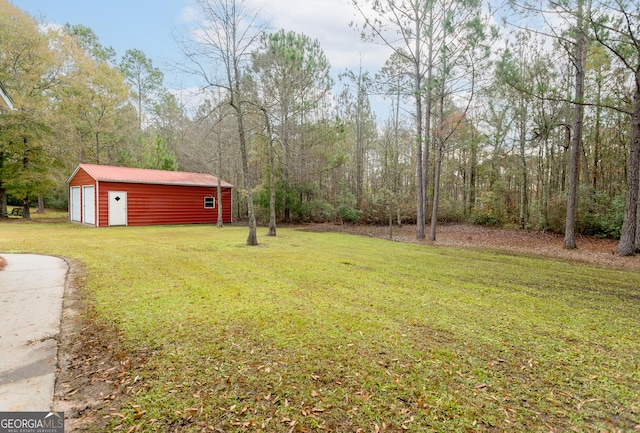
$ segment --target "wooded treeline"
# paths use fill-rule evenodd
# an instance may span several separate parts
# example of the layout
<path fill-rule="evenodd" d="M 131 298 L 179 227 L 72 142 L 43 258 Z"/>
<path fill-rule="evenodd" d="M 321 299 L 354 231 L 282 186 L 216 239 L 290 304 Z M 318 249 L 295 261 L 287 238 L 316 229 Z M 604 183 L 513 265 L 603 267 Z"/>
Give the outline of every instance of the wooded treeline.
<path fill-rule="evenodd" d="M 120 57 L 110 48 L 102 46 L 92 30 L 77 24 L 59 28 L 44 26 L 5 1 L 0 0 L 0 78 L 18 110 L 0 116 L 0 196 L 25 203 L 41 197 L 51 205 L 66 206 L 65 180 L 80 162 L 208 172 L 236 185 L 235 219 L 255 218 L 259 223 L 333 221 L 385 224 L 418 223 L 416 237 L 436 236 L 437 221 L 469 221 L 480 224 L 552 230 L 574 235 L 569 231 L 621 238 L 620 254 L 632 254 L 640 244 L 638 193 L 640 186 L 640 7 L 637 2 L 622 0 L 603 2 L 576 0 L 548 3 L 543 11 L 525 2 L 491 14 L 478 0 L 384 1 L 351 0 L 363 20 L 354 28 L 366 39 L 389 46 L 391 55 L 381 71 L 351 70 L 335 75 L 319 43 L 305 35 L 285 30 L 270 32 L 256 24 L 263 22 L 242 0 L 197 0 L 203 21 L 179 43 L 184 53 L 183 73 L 200 80 L 202 92 L 197 107 L 188 106 L 164 87 L 162 74 L 142 52 L 133 48 Z M 371 102 L 383 100 L 386 118 L 375 117 Z"/>

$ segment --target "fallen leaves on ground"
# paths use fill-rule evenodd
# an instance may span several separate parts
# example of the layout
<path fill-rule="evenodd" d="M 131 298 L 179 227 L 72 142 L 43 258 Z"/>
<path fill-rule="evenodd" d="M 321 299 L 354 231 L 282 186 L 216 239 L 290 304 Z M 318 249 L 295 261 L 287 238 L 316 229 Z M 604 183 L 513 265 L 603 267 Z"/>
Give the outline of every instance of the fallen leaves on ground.
<path fill-rule="evenodd" d="M 561 259 L 581 261 L 587 263 L 605 266 L 617 269 L 640 272 L 640 256 L 628 257 L 621 257 L 616 254 L 618 241 L 614 239 L 605 239 L 583 235 L 577 235 L 577 249 L 564 249 L 564 235 L 545 231 L 495 228 L 466 224 L 447 224 L 438 226 L 436 240 L 416 239 L 416 225 L 394 226 L 392 230 L 392 239 L 398 242 L 421 243 L 444 246 L 469 247 L 478 247 L 511 251 Z M 313 231 L 335 231 L 385 239 L 389 239 L 389 226 L 357 225 L 340 225 L 327 223 L 312 225 L 307 229 Z"/>

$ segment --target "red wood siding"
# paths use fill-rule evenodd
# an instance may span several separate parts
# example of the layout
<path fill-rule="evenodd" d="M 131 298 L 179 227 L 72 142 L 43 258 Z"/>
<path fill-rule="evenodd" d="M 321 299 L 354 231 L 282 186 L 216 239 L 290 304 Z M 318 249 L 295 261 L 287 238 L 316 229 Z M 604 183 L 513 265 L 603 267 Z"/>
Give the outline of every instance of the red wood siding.
<path fill-rule="evenodd" d="M 98 196 L 99 210 L 96 215 L 100 227 L 108 226 L 108 191 L 127 192 L 128 225 L 133 226 L 175 224 L 209 223 L 216 223 L 218 213 L 217 192 L 216 188 L 207 187 L 147 184 L 123 183 L 109 182 L 98 182 Z M 232 222 L 231 188 L 222 188 L 223 222 L 227 223 Z M 212 209 L 204 209 L 204 199 L 207 195 L 216 198 L 216 207 Z"/>
<path fill-rule="evenodd" d="M 69 186 L 79 186 L 96 185 L 96 181 L 90 176 L 82 169 L 79 169 L 75 176 L 71 180 L 69 183 Z"/>

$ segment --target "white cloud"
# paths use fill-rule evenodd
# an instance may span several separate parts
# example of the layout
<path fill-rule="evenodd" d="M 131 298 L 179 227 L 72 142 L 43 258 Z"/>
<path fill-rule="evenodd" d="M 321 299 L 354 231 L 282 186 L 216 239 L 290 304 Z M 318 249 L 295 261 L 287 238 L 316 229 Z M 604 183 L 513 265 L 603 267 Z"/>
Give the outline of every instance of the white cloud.
<path fill-rule="evenodd" d="M 382 67 L 392 51 L 387 47 L 361 41 L 360 32 L 350 27 L 350 22 L 361 22 L 361 17 L 351 4 L 351 0 L 302 0 L 298 1 L 284 0 L 247 0 L 248 6 L 270 25 L 270 30 L 275 32 L 281 29 L 304 34 L 312 39 L 317 39 L 331 65 L 333 78 L 337 81 L 338 75 L 348 69 L 356 71 L 362 66 L 364 70 L 374 74 Z M 192 24 L 201 25 L 197 7 L 193 7 L 194 3 L 188 0 L 190 5 L 184 8 L 181 21 L 186 24 Z M 198 101 L 197 97 L 191 100 Z M 193 101 L 188 106 L 193 106 Z"/>
<path fill-rule="evenodd" d="M 197 9 L 193 6 L 187 6 L 182 9 L 181 14 L 179 18 L 179 21 L 185 23 L 191 23 L 198 20 L 199 13 L 198 13 Z"/>
<path fill-rule="evenodd" d="M 367 44 L 361 41 L 359 33 L 349 26 L 352 21 L 359 21 L 359 17 L 349 0 L 309 0 L 292 2 L 288 0 L 251 0 L 252 4 L 264 12 L 265 19 L 269 20 L 274 31 L 282 29 L 303 33 L 313 39 L 317 39 L 330 62 L 334 70 L 358 69 L 361 62 L 364 68 L 378 69 L 383 65 L 389 54 L 389 50 L 383 47 Z"/>
<path fill-rule="evenodd" d="M 359 32 L 350 27 L 351 22 L 358 22 L 362 19 L 352 5 L 350 0 L 308 0 L 291 2 L 291 0 L 247 0 L 247 3 L 269 23 L 273 32 L 282 29 L 304 34 L 318 40 L 334 71 L 342 71 L 347 68 L 356 70 L 362 63 L 363 68 L 374 71 L 383 66 L 391 51 L 387 47 L 366 43 L 361 40 Z M 197 23 L 200 19 L 197 8 L 192 1 L 182 11 L 180 21 L 184 23 Z"/>

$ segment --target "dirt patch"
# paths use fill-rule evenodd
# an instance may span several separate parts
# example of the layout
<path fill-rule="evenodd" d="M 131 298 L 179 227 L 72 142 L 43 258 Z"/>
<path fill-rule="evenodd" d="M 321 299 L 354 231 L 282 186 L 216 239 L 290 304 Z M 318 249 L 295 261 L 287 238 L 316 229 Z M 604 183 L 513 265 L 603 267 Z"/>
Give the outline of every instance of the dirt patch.
<path fill-rule="evenodd" d="M 111 405 L 126 393 L 127 371 L 131 365 L 130 361 L 119 345 L 120 340 L 115 330 L 107 324 L 99 322 L 96 318 L 94 305 L 90 295 L 84 291 L 87 270 L 78 262 L 68 261 L 70 267 L 65 290 L 58 353 L 58 370 L 55 387 L 53 409 L 65 412 L 65 432 L 79 432 L 91 429 L 106 431 L 103 427 L 108 420 L 104 412 L 108 413 Z"/>
<path fill-rule="evenodd" d="M 417 243 L 440 246 L 476 247 L 512 251 L 540 256 L 580 262 L 636 272 L 640 272 L 640 256 L 628 257 L 621 257 L 615 254 L 618 241 L 611 239 L 603 239 L 590 236 L 578 235 L 576 240 L 578 248 L 571 250 L 564 248 L 564 236 L 560 234 L 530 230 L 515 230 L 492 228 L 466 224 L 450 224 L 438 226 L 436 234 L 436 241 L 429 241 L 429 226 L 426 231 L 427 239 L 416 239 L 416 225 L 394 226 L 392 232 L 392 241 Z M 390 231 L 388 226 L 343 225 L 330 224 L 318 224 L 307 227 L 308 230 L 321 231 L 336 231 L 386 239 L 390 239 Z"/>

